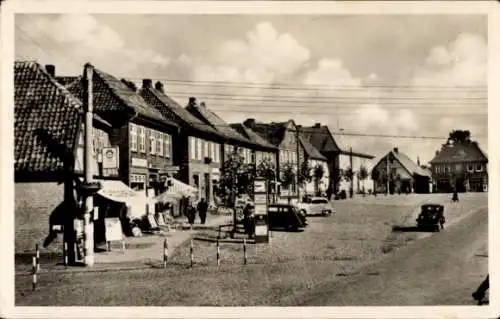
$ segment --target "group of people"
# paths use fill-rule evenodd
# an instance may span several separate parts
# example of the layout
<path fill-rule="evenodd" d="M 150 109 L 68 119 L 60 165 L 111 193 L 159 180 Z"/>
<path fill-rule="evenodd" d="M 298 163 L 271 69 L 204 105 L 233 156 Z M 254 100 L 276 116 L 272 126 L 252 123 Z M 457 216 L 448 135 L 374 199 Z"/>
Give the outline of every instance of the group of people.
<path fill-rule="evenodd" d="M 201 198 L 201 199 L 196 206 L 196 208 L 190 201 L 188 204 L 186 210 L 186 215 L 188 219 L 189 224 L 194 224 L 196 217 L 196 215 L 198 212 L 201 223 L 201 224 L 205 224 L 206 222 L 207 213 L 208 209 L 208 204 L 204 198 Z"/>

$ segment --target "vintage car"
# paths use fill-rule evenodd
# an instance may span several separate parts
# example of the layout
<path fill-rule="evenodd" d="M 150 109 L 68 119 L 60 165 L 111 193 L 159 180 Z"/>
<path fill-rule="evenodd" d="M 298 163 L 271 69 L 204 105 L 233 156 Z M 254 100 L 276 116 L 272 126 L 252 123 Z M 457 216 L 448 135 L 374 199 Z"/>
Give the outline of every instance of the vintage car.
<path fill-rule="evenodd" d="M 434 231 L 439 231 L 444 228 L 445 219 L 444 214 L 444 206 L 439 204 L 425 204 L 421 206 L 421 211 L 417 219 L 416 218 L 418 229 L 430 229 Z"/>
<path fill-rule="evenodd" d="M 291 230 L 296 231 L 307 226 L 306 216 L 302 213 L 299 212 L 296 206 L 287 204 L 270 204 L 267 209 L 268 211 L 268 218 L 269 228 L 270 230 L 283 228 L 287 230 Z"/>
<path fill-rule="evenodd" d="M 335 213 L 335 210 L 328 199 L 324 197 L 304 197 L 301 203 L 297 205 L 300 212 L 306 215 L 317 215 L 328 216 Z"/>

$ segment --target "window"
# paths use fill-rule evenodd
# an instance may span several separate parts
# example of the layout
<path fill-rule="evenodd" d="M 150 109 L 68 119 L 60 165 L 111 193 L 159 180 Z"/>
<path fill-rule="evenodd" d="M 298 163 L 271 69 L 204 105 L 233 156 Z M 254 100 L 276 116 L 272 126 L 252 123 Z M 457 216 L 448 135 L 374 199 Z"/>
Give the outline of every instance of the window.
<path fill-rule="evenodd" d="M 196 159 L 196 138 L 193 137 L 189 137 L 190 145 L 190 159 Z"/>
<path fill-rule="evenodd" d="M 220 151 L 221 153 L 220 145 L 218 144 L 214 144 L 216 145 L 215 150 L 215 161 L 216 163 L 220 163 Z"/>
<path fill-rule="evenodd" d="M 164 138 L 168 135 L 161 132 L 158 132 L 157 136 L 156 145 L 156 150 L 159 156 L 164 156 Z"/>
<path fill-rule="evenodd" d="M 157 132 L 154 130 L 149 130 L 150 134 L 149 135 L 149 153 L 152 155 L 156 154 L 156 136 Z"/>
<path fill-rule="evenodd" d="M 203 141 L 201 139 L 197 138 L 197 158 L 195 159 L 201 160 L 202 158 L 202 145 L 203 147 L 202 143 Z"/>
<path fill-rule="evenodd" d="M 476 166 L 476 171 L 478 172 L 482 171 L 482 164 L 481 163 L 477 163 Z"/>
<path fill-rule="evenodd" d="M 251 152 L 250 157 L 250 162 L 252 163 L 256 163 L 256 154 L 255 152 Z"/>
<path fill-rule="evenodd" d="M 209 157 L 209 142 L 205 141 L 204 140 L 203 147 L 203 156 L 205 157 Z"/>
<path fill-rule="evenodd" d="M 137 150 L 137 128 L 135 124 L 131 123 L 129 127 L 130 129 L 130 150 L 136 152 Z"/>
<path fill-rule="evenodd" d="M 139 132 L 139 151 L 142 153 L 146 153 L 146 143 L 145 128 L 141 126 L 138 126 Z"/>
<path fill-rule="evenodd" d="M 458 163 L 456 163 L 455 166 L 455 170 L 456 172 L 460 172 L 464 169 L 463 168 L 462 164 Z"/>
<path fill-rule="evenodd" d="M 472 164 L 468 164 L 467 169 L 469 172 L 473 172 L 474 170 L 474 165 Z"/>
<path fill-rule="evenodd" d="M 164 151 L 165 157 L 171 158 L 171 149 L 172 139 L 171 135 L 167 134 L 164 134 Z"/>

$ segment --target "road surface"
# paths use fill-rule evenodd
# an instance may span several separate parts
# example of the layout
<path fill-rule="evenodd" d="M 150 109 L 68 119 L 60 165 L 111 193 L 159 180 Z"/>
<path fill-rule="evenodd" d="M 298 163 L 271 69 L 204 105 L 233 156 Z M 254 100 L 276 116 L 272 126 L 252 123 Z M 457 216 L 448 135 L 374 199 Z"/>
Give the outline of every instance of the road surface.
<path fill-rule="evenodd" d="M 369 266 L 341 283 L 337 280 L 325 283 L 310 292 L 300 305 L 294 306 L 391 306 L 434 305 L 473 305 L 471 294 L 483 279 L 487 272 L 487 236 L 488 212 L 486 208 L 472 214 L 461 221 L 445 229 L 441 232 L 415 242 L 404 249 L 398 250 L 391 256 L 376 264 Z"/>

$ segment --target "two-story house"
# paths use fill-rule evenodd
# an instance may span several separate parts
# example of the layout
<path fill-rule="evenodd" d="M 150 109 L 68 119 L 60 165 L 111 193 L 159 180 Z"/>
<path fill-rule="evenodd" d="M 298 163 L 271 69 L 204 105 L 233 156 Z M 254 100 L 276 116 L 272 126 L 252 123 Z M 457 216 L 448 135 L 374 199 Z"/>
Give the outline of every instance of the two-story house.
<path fill-rule="evenodd" d="M 300 144 L 304 150 L 304 161 L 308 161 L 308 164 L 310 168 L 310 172 L 311 180 L 305 182 L 303 192 L 314 196 L 321 195 L 325 191 L 328 186 L 329 177 L 330 173 L 328 167 L 327 158 L 322 155 L 321 152 L 312 145 L 304 134 L 301 132 L 299 136 Z M 320 174 L 318 167 L 321 167 L 321 172 Z M 316 175 L 321 174 L 321 176 Z"/>
<path fill-rule="evenodd" d="M 387 182 L 389 182 L 389 193 L 429 193 L 431 177 L 428 171 L 424 169 L 414 162 L 405 154 L 399 151 L 400 150 L 396 147 L 384 156 L 380 158 L 372 168 L 371 175 L 378 175 L 374 182 L 375 190 L 379 193 L 387 193 Z"/>
<path fill-rule="evenodd" d="M 305 158 L 305 151 L 299 140 L 299 133 L 298 128 L 293 120 L 290 120 L 286 122 L 280 122 L 264 123 L 255 121 L 255 119 L 246 119 L 243 124 L 273 145 L 278 148 L 279 152 L 277 167 L 279 182 L 283 181 L 283 176 L 284 170 L 287 165 L 291 166 L 297 176 L 299 161 L 303 161 Z M 277 192 L 280 196 L 293 197 L 298 197 L 297 177 L 295 181 L 287 187 L 278 186 L 278 190 Z"/>
<path fill-rule="evenodd" d="M 188 111 L 167 95 L 161 82 L 156 82 L 154 88 L 151 79 L 144 79 L 142 87 L 139 92 L 140 96 L 151 106 L 160 112 L 165 117 L 171 121 L 176 122 L 180 129 L 177 139 L 177 145 L 173 151 L 175 162 L 180 166 L 179 175 L 179 179 L 183 182 L 191 185 L 199 189 L 199 197 L 204 198 L 210 203 L 214 201 L 214 186 L 220 178 L 220 172 L 223 162 L 223 153 L 222 149 L 224 144 L 228 138 L 210 125 L 202 121 Z"/>
<path fill-rule="evenodd" d="M 455 186 L 459 192 L 467 191 L 478 192 L 487 191 L 488 181 L 488 159 L 485 153 L 482 151 L 477 142 L 468 140 L 462 143 L 454 143 L 450 140 L 442 146 L 441 150 L 436 152 L 435 157 L 430 161 L 432 174 L 434 181 L 434 188 L 436 192 L 451 192 Z"/>
<path fill-rule="evenodd" d="M 110 144 L 118 147 L 119 155 L 119 177 L 134 190 L 143 192 L 149 197 L 155 196 L 164 190 L 166 177 L 176 174 L 179 168 L 174 164 L 173 151 L 175 147 L 175 143 L 180 128 L 176 123 L 166 118 L 156 109 L 150 106 L 137 92 L 115 77 L 101 70 L 95 68 L 92 83 L 94 112 L 110 122 L 114 128 L 109 137 Z M 83 95 L 84 80 L 79 79 L 67 85 L 68 90 L 81 99 Z M 97 147 L 98 152 L 103 151 Z"/>

